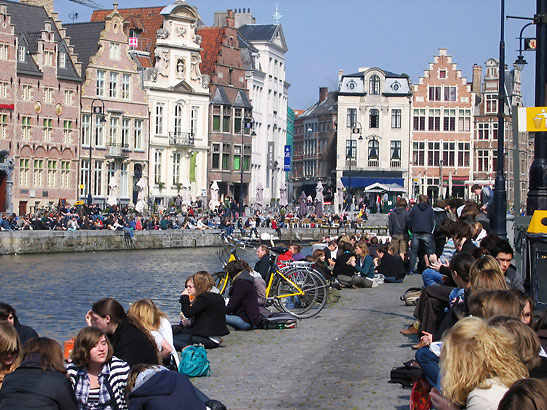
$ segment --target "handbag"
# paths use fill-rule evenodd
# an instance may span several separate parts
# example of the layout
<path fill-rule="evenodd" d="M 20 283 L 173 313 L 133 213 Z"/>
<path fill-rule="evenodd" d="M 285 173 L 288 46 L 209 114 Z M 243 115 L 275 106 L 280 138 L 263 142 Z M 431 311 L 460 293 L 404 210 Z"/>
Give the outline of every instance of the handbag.
<path fill-rule="evenodd" d="M 431 387 L 424 377 L 419 377 L 415 382 L 412 387 L 410 398 L 410 410 L 428 410 L 432 409 L 432 404 L 429 395 Z"/>
<path fill-rule="evenodd" d="M 209 376 L 211 372 L 209 360 L 207 358 L 207 352 L 203 345 L 199 344 L 186 346 L 181 352 L 181 359 L 178 371 L 190 377 L 196 377 Z"/>

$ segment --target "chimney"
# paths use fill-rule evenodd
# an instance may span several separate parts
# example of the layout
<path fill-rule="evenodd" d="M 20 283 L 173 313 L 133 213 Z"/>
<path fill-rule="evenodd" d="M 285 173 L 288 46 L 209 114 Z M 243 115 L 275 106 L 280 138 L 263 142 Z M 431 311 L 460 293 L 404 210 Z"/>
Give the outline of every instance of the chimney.
<path fill-rule="evenodd" d="M 319 103 L 320 103 L 326 100 L 328 96 L 328 87 L 320 87 L 319 90 Z"/>
<path fill-rule="evenodd" d="M 342 79 L 343 74 L 344 76 L 344 71 L 341 69 L 340 68 L 338 75 L 338 81 L 340 82 Z"/>
<path fill-rule="evenodd" d="M 482 70 L 482 66 L 475 64 L 473 65 L 472 78 L 472 92 L 479 94 L 481 91 Z"/>
<path fill-rule="evenodd" d="M 235 26 L 235 21 L 234 14 L 233 10 L 227 10 L 226 22 L 226 26 L 229 27 L 234 28 Z"/>

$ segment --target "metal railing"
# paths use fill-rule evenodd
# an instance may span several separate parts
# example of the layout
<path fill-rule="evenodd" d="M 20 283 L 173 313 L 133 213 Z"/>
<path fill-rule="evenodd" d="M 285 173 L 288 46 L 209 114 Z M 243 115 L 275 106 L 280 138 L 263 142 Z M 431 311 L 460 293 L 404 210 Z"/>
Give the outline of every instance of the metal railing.
<path fill-rule="evenodd" d="M 170 132 L 169 135 L 169 143 L 170 145 L 179 146 L 194 146 L 194 138 L 193 134 L 185 132 Z"/>

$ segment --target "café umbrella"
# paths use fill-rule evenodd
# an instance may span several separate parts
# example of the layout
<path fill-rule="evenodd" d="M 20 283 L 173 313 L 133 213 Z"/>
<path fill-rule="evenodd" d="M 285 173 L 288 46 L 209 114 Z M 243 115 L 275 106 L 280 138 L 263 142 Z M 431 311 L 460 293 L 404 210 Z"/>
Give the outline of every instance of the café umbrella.
<path fill-rule="evenodd" d="M 315 209 L 315 213 L 318 218 L 322 218 L 323 216 L 323 207 L 324 203 L 323 188 L 321 181 L 319 181 L 316 187 Z"/>
<path fill-rule="evenodd" d="M 288 205 L 287 194 L 287 189 L 285 185 L 283 183 L 280 188 L 280 200 L 279 202 L 280 206 L 286 206 Z"/>
<path fill-rule="evenodd" d="M 305 192 L 303 190 L 302 193 L 300 197 L 300 207 L 299 212 L 301 217 L 303 217 L 307 216 L 307 210 L 308 212 L 307 205 L 307 197 Z"/>

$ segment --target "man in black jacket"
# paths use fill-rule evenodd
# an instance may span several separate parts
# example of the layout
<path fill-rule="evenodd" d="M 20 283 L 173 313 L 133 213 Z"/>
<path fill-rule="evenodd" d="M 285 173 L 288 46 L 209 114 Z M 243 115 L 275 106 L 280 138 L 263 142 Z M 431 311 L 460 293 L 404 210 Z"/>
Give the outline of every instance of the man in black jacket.
<path fill-rule="evenodd" d="M 412 236 L 410 254 L 410 274 L 416 273 L 418 264 L 417 254 L 421 243 L 425 246 L 426 252 L 426 257 L 434 253 L 432 238 L 432 234 L 434 227 L 434 212 L 431 206 L 428 202 L 428 197 L 424 195 L 420 195 L 418 201 L 420 202 L 412 208 L 409 214 L 409 226 Z"/>
<path fill-rule="evenodd" d="M 380 274 L 384 274 L 384 281 L 387 283 L 402 283 L 406 273 L 406 269 L 402 260 L 399 255 L 393 255 L 389 253 L 389 249 L 388 245 L 382 245 L 377 249 L 378 257 L 378 265 L 375 270 Z"/>
<path fill-rule="evenodd" d="M 254 269 L 255 271 L 259 272 L 262 277 L 267 285 L 269 280 L 270 262 L 269 264 L 270 259 L 270 255 L 266 246 L 267 245 L 260 245 L 257 250 L 256 253 L 259 259 L 255 264 Z"/>
<path fill-rule="evenodd" d="M 409 214 L 407 209 L 407 201 L 403 198 L 399 198 L 397 202 L 396 207 L 388 216 L 389 228 L 389 233 L 391 237 L 391 245 L 393 246 L 395 253 L 400 255 L 403 260 L 404 260 L 407 249 L 408 235 L 408 226 Z"/>

